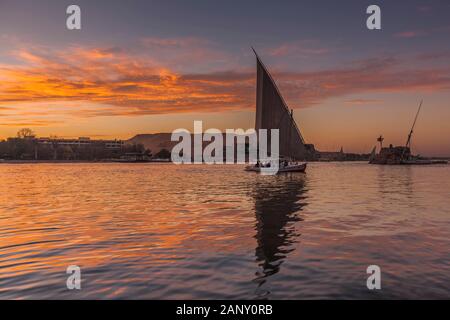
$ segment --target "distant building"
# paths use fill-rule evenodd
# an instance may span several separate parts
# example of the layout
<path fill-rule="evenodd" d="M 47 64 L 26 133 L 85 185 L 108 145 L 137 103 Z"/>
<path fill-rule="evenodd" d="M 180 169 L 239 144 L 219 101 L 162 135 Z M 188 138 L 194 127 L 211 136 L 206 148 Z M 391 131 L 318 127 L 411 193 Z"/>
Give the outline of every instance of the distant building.
<path fill-rule="evenodd" d="M 369 160 L 371 154 L 345 153 L 343 147 L 341 147 L 340 151 L 337 152 L 333 151 L 329 152 L 325 151 L 317 151 L 318 156 L 318 160 L 323 162 L 332 161 L 365 161 Z"/>
<path fill-rule="evenodd" d="M 38 144 L 42 145 L 57 146 L 75 146 L 79 147 L 96 146 L 103 145 L 105 149 L 113 150 L 117 150 L 121 149 L 124 145 L 124 141 L 115 139 L 113 140 L 92 140 L 87 137 L 80 137 L 77 139 L 71 139 L 51 138 L 44 137 L 36 139 Z"/>

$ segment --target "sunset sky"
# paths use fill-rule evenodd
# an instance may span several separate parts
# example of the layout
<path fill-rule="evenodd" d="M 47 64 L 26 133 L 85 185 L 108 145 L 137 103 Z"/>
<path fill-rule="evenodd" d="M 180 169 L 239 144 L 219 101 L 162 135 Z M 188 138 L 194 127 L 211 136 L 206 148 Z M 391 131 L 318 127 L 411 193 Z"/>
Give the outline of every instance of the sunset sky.
<path fill-rule="evenodd" d="M 193 120 L 204 120 L 204 128 L 254 128 L 256 69 L 251 45 L 256 49 L 275 79 L 294 114 L 305 140 L 320 150 L 339 150 L 342 145 L 347 152 L 370 152 L 380 134 L 384 135 L 385 143 L 404 144 L 420 100 L 425 99 L 413 140 L 413 153 L 450 157 L 450 1 L 374 1 L 356 0 L 334 1 L 253 1 L 248 0 L 208 1 L 48 1 L 0 0 L 0 139 L 15 135 L 20 128 L 29 127 L 40 136 L 115 138 L 127 139 L 139 133 L 170 132 L 177 128 L 192 129 Z M 77 3 L 82 9 L 82 29 L 75 31 L 66 30 L 66 7 Z M 367 30 L 365 9 L 371 4 L 378 4 L 382 11 L 382 30 Z"/>

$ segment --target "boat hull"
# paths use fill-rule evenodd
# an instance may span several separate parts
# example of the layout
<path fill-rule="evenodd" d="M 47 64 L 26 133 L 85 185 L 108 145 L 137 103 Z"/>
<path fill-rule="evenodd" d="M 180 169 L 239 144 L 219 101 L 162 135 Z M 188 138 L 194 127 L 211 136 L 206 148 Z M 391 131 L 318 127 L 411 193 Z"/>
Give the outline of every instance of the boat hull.
<path fill-rule="evenodd" d="M 304 164 L 296 165 L 292 165 L 285 167 L 280 167 L 278 170 L 278 174 L 282 173 L 297 172 L 301 173 L 305 173 L 307 165 L 305 162 Z M 251 166 L 247 166 L 245 169 L 245 171 L 254 172 L 261 172 L 261 168 L 259 167 Z"/>

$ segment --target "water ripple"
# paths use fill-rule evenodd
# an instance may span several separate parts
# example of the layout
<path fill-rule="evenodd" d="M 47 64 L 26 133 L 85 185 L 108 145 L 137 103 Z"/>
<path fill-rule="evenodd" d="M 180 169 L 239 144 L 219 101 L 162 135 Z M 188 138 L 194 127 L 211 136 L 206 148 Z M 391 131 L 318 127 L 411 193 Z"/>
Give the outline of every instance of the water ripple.
<path fill-rule="evenodd" d="M 25 299 L 186 299 L 297 299 L 342 298 L 346 299 L 431 298 L 450 298 L 450 219 L 449 192 L 450 166 L 416 167 L 393 167 L 371 166 L 361 163 L 311 163 L 306 174 L 263 176 L 244 172 L 242 166 L 177 166 L 169 164 L 68 164 L 0 165 L 0 183 L 0 298 Z M 383 269 L 382 290 L 377 293 L 366 289 L 366 267 L 375 263 Z M 82 291 L 71 291 L 66 288 L 66 267 L 75 264 L 82 268 Z"/>

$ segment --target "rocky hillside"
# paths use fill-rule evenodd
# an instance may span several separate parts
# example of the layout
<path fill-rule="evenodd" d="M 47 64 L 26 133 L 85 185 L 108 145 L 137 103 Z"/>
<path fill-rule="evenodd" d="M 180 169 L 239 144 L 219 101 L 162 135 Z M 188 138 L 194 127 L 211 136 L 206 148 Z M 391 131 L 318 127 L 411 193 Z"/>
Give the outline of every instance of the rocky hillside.
<path fill-rule="evenodd" d="M 155 134 L 139 134 L 130 139 L 125 142 L 128 144 L 143 144 L 146 149 L 150 149 L 154 155 L 163 149 L 166 149 L 170 151 L 177 142 L 171 142 L 171 133 L 157 133 Z"/>

